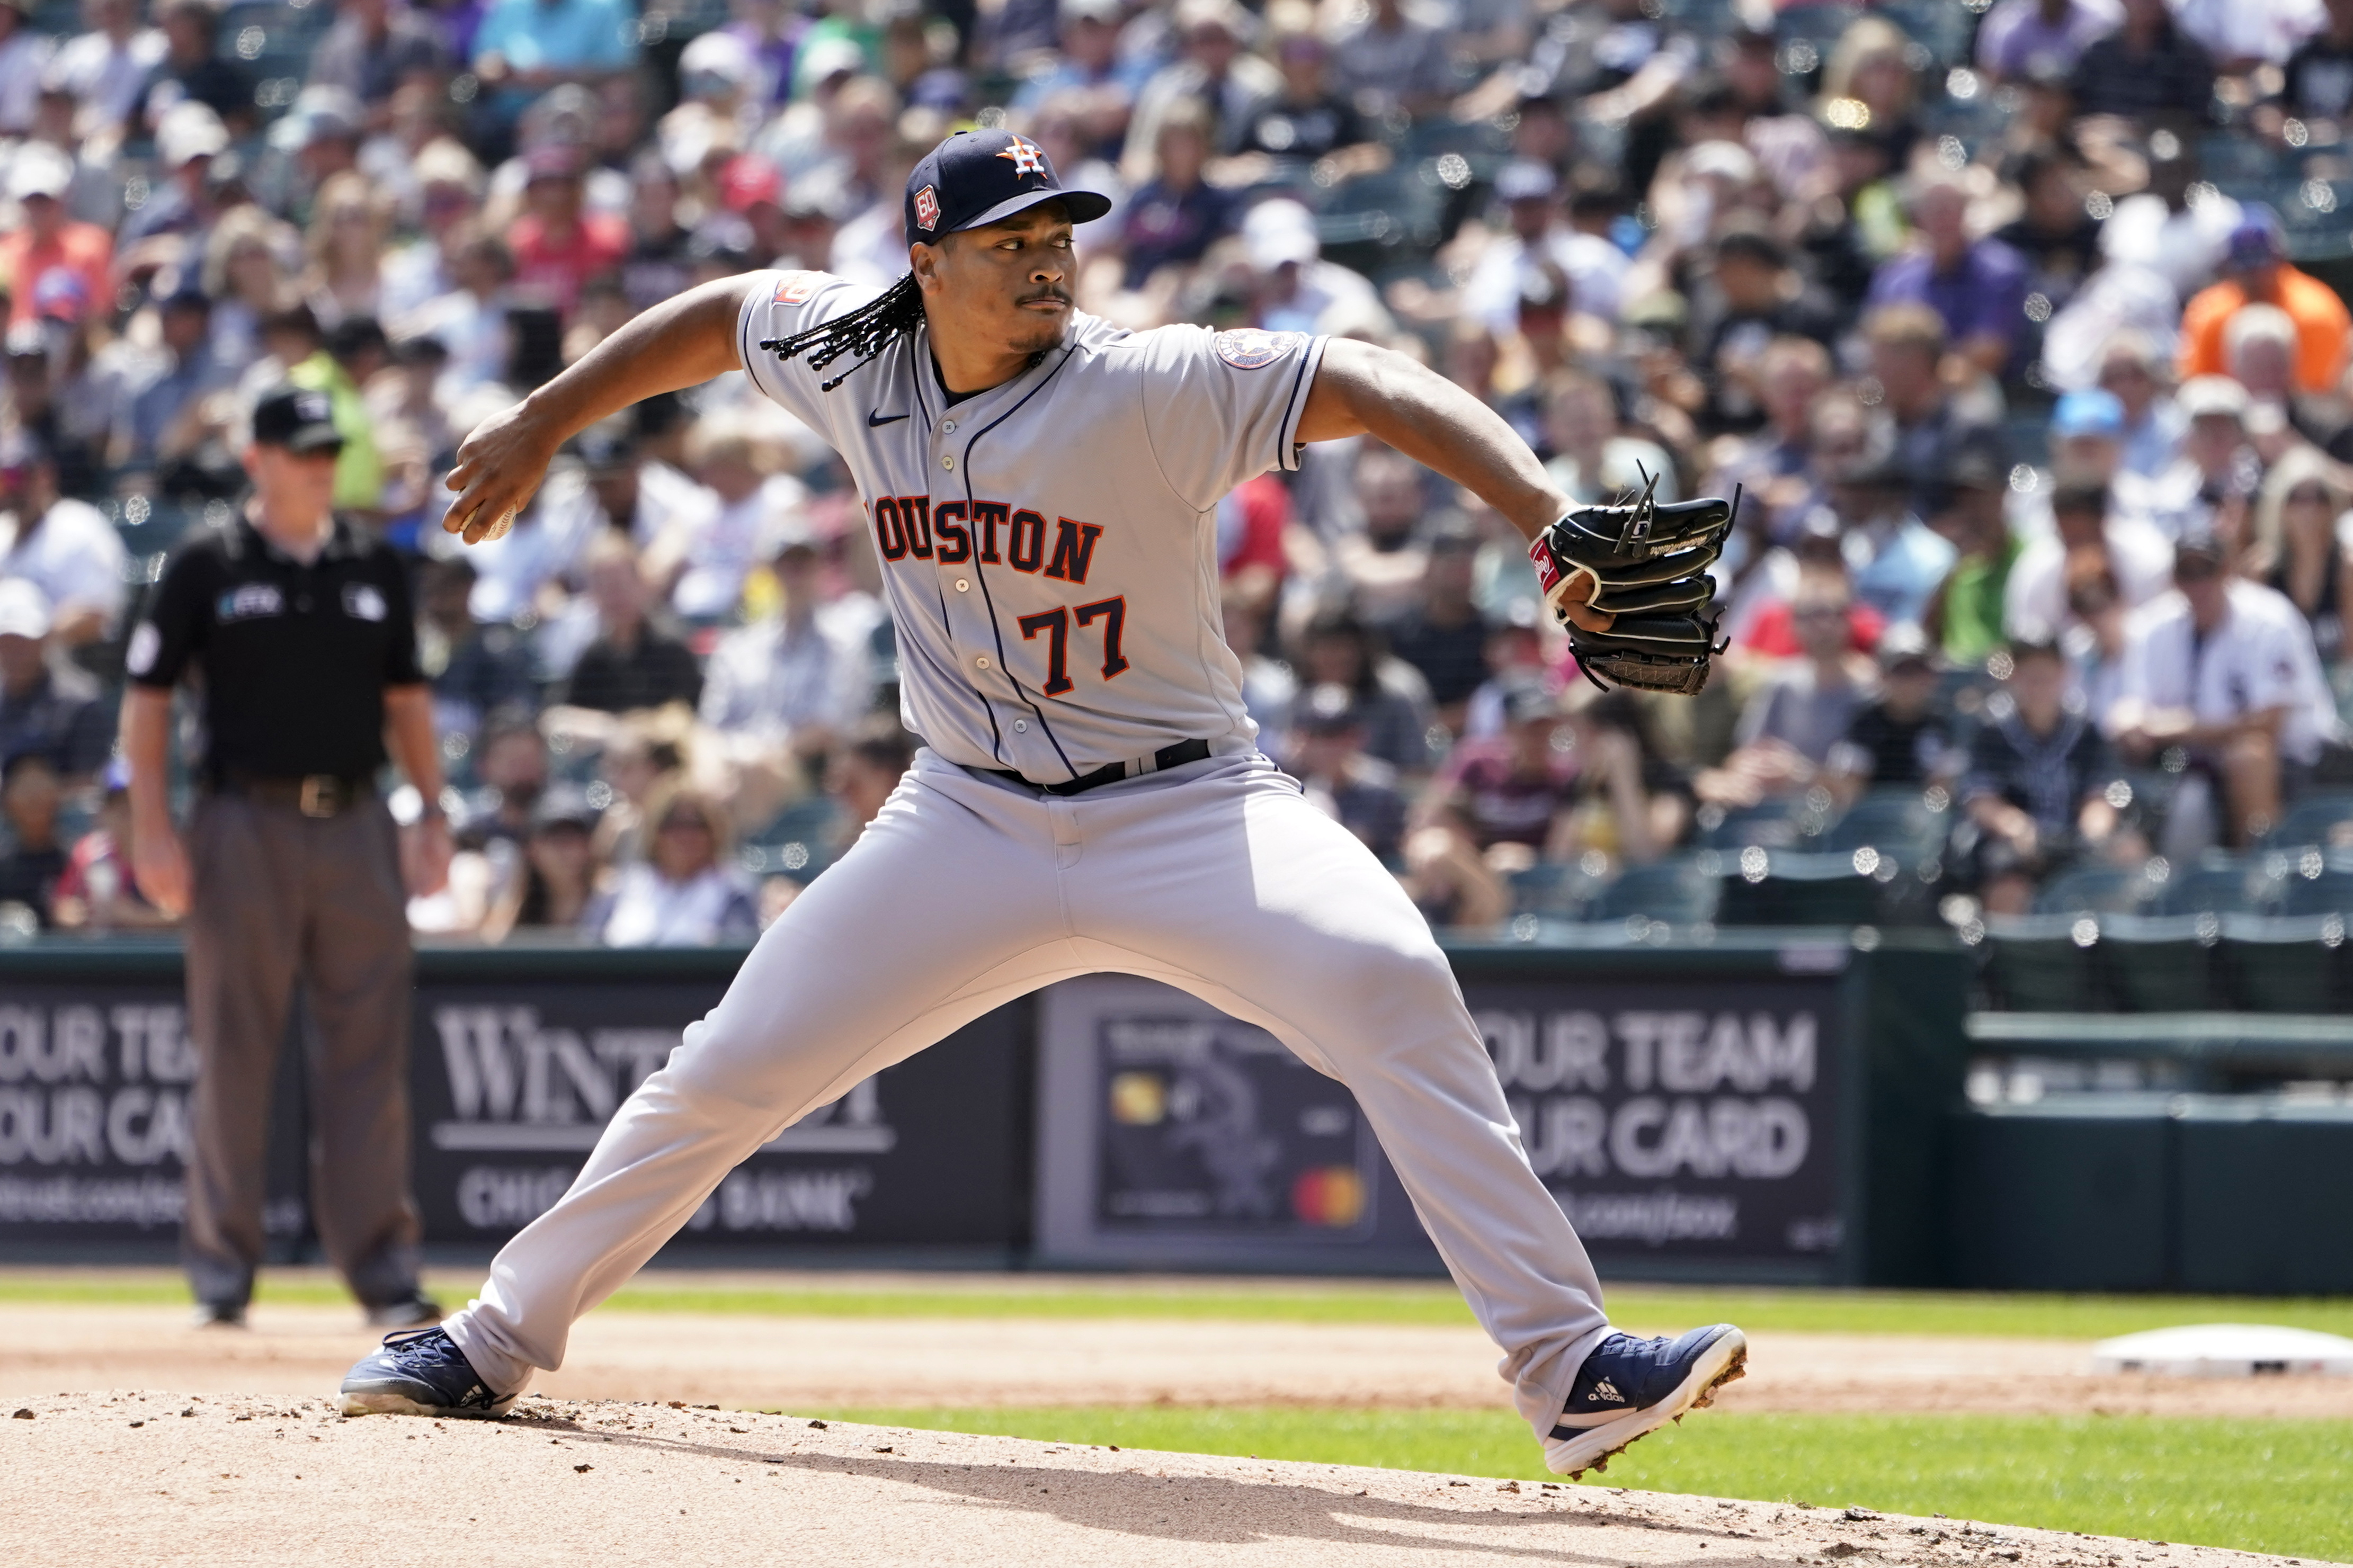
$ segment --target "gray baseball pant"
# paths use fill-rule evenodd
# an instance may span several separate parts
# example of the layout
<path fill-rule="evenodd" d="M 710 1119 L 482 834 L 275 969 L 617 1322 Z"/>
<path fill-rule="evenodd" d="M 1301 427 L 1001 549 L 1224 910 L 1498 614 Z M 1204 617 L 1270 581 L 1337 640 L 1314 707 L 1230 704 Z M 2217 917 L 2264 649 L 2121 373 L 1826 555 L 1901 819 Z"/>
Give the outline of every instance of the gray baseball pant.
<path fill-rule="evenodd" d="M 371 795 L 330 817 L 307 817 L 297 807 L 217 793 L 201 798 L 187 833 L 193 886 L 185 934 L 189 1029 L 201 1066 L 193 1099 L 183 1258 L 196 1297 L 205 1303 L 244 1304 L 263 1253 L 262 1205 L 271 1091 L 298 977 L 305 985 L 314 1026 L 309 1047 L 311 1215 L 327 1255 L 364 1305 L 396 1303 L 417 1293 L 420 1223 L 411 1194 L 407 1075 L 412 958 L 396 828 L 382 802 Z"/>
<path fill-rule="evenodd" d="M 1060 799 L 964 770 L 925 750 L 856 846 L 791 905 L 760 941 L 718 1005 L 618 1110 L 565 1196 L 501 1250 L 483 1294 L 446 1324 L 480 1377 L 502 1393 L 562 1363 L 571 1324 L 628 1279 L 688 1220 L 732 1168 L 791 1122 L 1005 1002 L 1060 979 L 1108 970 L 1163 980 L 1260 1027 L 1353 1091 L 1474 1315 L 1504 1352 L 1499 1370 L 1539 1436 L 1556 1421 L 1577 1366 L 1608 1330 L 1594 1269 L 1561 1210 L 1531 1171 L 1489 1057 L 1427 922 L 1377 859 L 1261 755 L 1223 756 Z"/>

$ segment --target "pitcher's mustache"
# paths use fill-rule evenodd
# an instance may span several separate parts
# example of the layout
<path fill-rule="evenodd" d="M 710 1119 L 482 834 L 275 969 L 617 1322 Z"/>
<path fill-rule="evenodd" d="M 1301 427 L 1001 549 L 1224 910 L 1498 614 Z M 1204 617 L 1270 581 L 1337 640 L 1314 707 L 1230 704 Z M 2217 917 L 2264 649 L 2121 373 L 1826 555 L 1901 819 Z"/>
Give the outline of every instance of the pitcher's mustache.
<path fill-rule="evenodd" d="M 1050 289 L 1018 298 L 1016 304 L 1022 305 L 1050 300 L 1068 305 L 1073 302 L 1069 293 L 1058 289 Z"/>

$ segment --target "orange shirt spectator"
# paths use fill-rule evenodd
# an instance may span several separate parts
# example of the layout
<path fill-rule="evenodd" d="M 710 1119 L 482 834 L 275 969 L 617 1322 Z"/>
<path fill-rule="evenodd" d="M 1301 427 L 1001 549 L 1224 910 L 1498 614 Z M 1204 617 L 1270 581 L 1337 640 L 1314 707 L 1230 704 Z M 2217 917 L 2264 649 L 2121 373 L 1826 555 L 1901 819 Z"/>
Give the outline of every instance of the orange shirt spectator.
<path fill-rule="evenodd" d="M 2191 297 L 2180 324 L 2179 378 L 2230 374 L 2224 342 L 2227 322 L 2245 305 L 2258 301 L 2276 305 L 2295 321 L 2298 337 L 2295 378 L 2298 390 L 2313 394 L 2335 389 L 2345 368 L 2348 334 L 2353 332 L 2353 314 L 2331 288 L 2288 263 L 2277 218 L 2267 208 L 2251 205 L 2230 240 L 2226 268 L 2232 274 Z"/>
<path fill-rule="evenodd" d="M 5 283 L 11 299 L 10 327 L 37 320 L 37 289 L 43 276 L 61 268 L 79 279 L 84 303 L 111 298 L 111 237 L 104 227 L 69 218 L 62 201 L 72 179 L 72 166 L 63 155 L 43 145 L 21 148 L 8 179 L 10 192 L 21 205 L 25 220 L 16 231 L 0 238 L 0 283 Z"/>

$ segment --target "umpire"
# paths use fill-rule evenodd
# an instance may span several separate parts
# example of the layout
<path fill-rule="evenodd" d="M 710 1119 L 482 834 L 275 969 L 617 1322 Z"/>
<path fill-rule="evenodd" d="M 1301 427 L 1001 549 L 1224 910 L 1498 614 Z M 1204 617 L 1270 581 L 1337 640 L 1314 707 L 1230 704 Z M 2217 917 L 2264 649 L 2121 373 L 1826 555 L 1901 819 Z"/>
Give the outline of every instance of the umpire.
<path fill-rule="evenodd" d="M 130 773 L 134 869 L 141 889 L 168 913 L 185 913 L 189 1026 L 202 1066 L 193 1106 L 184 1251 L 202 1324 L 241 1325 L 261 1254 L 264 1166 L 271 1087 L 297 980 L 306 984 L 317 1037 L 310 1043 L 311 1208 L 324 1247 L 377 1327 L 435 1321 L 440 1313 L 417 1289 L 418 1216 L 411 1195 L 407 1066 L 411 963 L 404 888 L 430 893 L 445 882 L 450 852 L 428 689 L 418 666 L 408 585 L 395 552 L 330 507 L 342 441 L 325 393 L 287 386 L 261 399 L 243 461 L 254 487 L 239 515 L 199 529 L 179 546 L 128 647 L 121 737 Z M 185 678 L 200 689 L 205 737 L 200 793 L 184 848 L 169 812 L 173 689 Z M 404 842 L 375 787 L 388 742 L 403 771 L 424 796 L 426 817 Z"/>

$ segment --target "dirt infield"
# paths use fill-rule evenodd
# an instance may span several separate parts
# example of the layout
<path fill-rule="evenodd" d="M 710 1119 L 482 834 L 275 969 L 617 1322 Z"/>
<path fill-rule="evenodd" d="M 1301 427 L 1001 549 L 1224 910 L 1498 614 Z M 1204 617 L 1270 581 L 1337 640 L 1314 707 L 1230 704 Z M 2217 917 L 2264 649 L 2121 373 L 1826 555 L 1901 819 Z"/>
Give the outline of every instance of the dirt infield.
<path fill-rule="evenodd" d="M 566 1368 L 543 1381 L 542 1392 L 567 1398 L 669 1400 L 786 1408 L 1139 1404 L 1502 1407 L 1493 1347 L 1472 1327 L 1096 1319 L 807 1318 L 605 1312 L 593 1313 L 576 1328 Z M 1720 1405 L 1729 1411 L 2211 1415 L 2217 1387 L 2202 1381 L 2090 1374 L 2088 1343 L 2063 1341 L 1783 1333 L 1754 1333 L 1748 1376 L 1724 1391 Z M 182 1307 L 0 1304 L 0 1399 L 98 1387 L 172 1386 L 201 1392 L 324 1397 L 372 1341 L 350 1308 L 259 1306 L 249 1331 L 191 1330 Z M 2353 1380 L 2312 1378 L 2250 1380 L 2229 1388 L 2232 1415 L 2341 1419 L 2353 1415 Z"/>
<path fill-rule="evenodd" d="M 364 1563 L 553 1564 L 661 1563 L 663 1567 L 820 1561 L 834 1568 L 871 1563 L 1376 1565 L 1439 1560 L 1465 1568 L 1541 1560 L 1592 1564 L 1808 1564 L 1860 1557 L 1868 1568 L 2196 1568 L 2278 1563 L 2253 1554 L 1952 1521 L 1397 1471 L 1097 1448 L 640 1405 L 526 1401 L 515 1418 L 497 1424 L 334 1416 L 327 1402 L 150 1392 L 34 1399 L 26 1420 L 0 1417 L 0 1504 L 15 1561 L 93 1564 Z"/>

